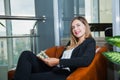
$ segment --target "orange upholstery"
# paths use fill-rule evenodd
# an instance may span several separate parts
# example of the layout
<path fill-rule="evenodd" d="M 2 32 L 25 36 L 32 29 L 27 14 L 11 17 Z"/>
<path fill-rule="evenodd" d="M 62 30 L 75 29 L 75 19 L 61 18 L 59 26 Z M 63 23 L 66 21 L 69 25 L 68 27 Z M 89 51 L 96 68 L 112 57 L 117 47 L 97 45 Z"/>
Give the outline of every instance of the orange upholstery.
<path fill-rule="evenodd" d="M 68 76 L 67 80 L 107 80 L 107 61 L 103 55 L 101 53 L 108 50 L 107 49 L 106 47 L 101 47 L 96 53 L 95 57 L 92 63 L 87 67 L 84 67 L 80 68 L 82 67 L 79 68 L 71 74 Z"/>
<path fill-rule="evenodd" d="M 58 58 L 62 55 L 61 54 L 65 47 L 63 46 L 55 46 L 50 48 L 49 47 L 46 51 L 46 54 L 50 57 L 54 57 Z"/>
<path fill-rule="evenodd" d="M 8 80 L 12 80 L 14 76 L 15 69 L 13 70 L 9 70 L 8 73 Z"/>
<path fill-rule="evenodd" d="M 87 67 L 81 67 L 77 69 L 72 73 L 68 76 L 66 80 L 108 80 L 106 79 L 107 77 L 107 61 L 103 55 L 100 53 L 107 51 L 107 48 L 104 46 L 99 49 L 98 48 L 100 47 L 95 47 L 98 49 L 96 53 L 95 57 L 92 63 Z M 60 57 L 63 50 L 64 50 L 64 46 L 55 46 L 53 47 L 52 47 L 46 50 L 47 55 L 50 57 L 56 57 L 56 58 Z M 12 71 L 14 70 L 8 72 L 8 79 L 11 80 L 12 77 L 13 79 L 14 71 L 16 70 Z M 12 74 L 9 73 L 11 72 Z"/>

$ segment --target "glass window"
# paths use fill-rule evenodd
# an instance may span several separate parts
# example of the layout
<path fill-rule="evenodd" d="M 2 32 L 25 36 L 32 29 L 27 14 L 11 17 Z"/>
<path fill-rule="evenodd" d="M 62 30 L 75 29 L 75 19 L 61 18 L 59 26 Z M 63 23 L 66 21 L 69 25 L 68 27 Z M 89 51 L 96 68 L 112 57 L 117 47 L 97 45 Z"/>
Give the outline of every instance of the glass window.
<path fill-rule="evenodd" d="M 31 29 L 33 29 L 35 22 L 36 21 L 26 20 L 13 20 L 12 23 L 12 34 L 15 35 L 28 34 L 30 34 Z"/>
<path fill-rule="evenodd" d="M 6 40 L 5 38 L 0 38 L 0 65 L 4 65 L 8 63 L 7 52 L 7 47 L 6 49 L 7 45 Z"/>
<path fill-rule="evenodd" d="M 100 14 L 100 23 L 112 23 L 112 0 L 100 0 L 100 12 L 99 10 Z"/>
<path fill-rule="evenodd" d="M 30 42 L 31 38 L 29 37 L 23 37 L 19 38 L 20 37 L 16 38 L 13 38 L 13 62 L 15 67 L 18 61 L 18 59 L 22 51 L 27 50 L 31 50 L 31 46 Z M 23 36 L 25 36 L 24 34 Z"/>
<path fill-rule="evenodd" d="M 4 2 L 3 1 L 5 0 L 0 0 L 0 15 L 4 15 Z"/>
<path fill-rule="evenodd" d="M 13 20 L 12 22 L 12 26 L 13 40 L 13 59 L 14 65 L 16 65 L 18 60 L 18 58 L 22 51 L 27 50 L 31 50 L 31 46 L 32 42 L 31 44 L 32 41 L 30 41 L 34 38 L 32 37 L 31 39 L 30 35 L 31 37 L 31 31 L 33 28 L 35 21 L 23 20 Z"/>
<path fill-rule="evenodd" d="M 30 16 L 35 16 L 35 9 L 34 6 L 35 8 L 34 4 L 34 0 L 23 0 L 25 1 L 19 0 L 11 0 L 11 15 L 18 16 L 27 16 L 25 15 Z"/>
<path fill-rule="evenodd" d="M 4 20 L 0 20 L 0 65 L 5 64 L 5 63 L 9 65 L 9 67 L 14 67 L 16 64 L 18 60 L 18 58 L 21 52 L 25 50 L 31 50 L 31 43 L 33 46 L 31 39 L 32 41 L 34 37 L 31 38 L 31 28 L 32 30 L 36 21 L 34 20 L 25 20 L 21 18 L 21 19 L 14 20 L 10 20 L 6 21 L 6 19 Z M 12 9 L 7 14 L 11 16 L 17 16 L 15 17 L 20 16 L 18 17 L 23 16 L 29 16 L 34 17 L 35 15 L 35 11 L 34 0 L 23 0 L 25 1 L 17 0 L 10 0 L 10 2 L 9 4 L 9 0 L 7 3 L 6 1 L 6 5 L 10 4 L 10 5 L 10 8 L 6 8 L 8 9 Z M 0 0 L 0 6 L 1 4 L 0 11 L 0 15 L 5 15 L 4 2 L 4 0 Z M 11 28 L 13 30 L 10 30 Z M 9 6 L 5 6 L 8 7 L 9 7 Z M 11 24 L 13 25 L 8 25 Z M 8 28 L 9 30 L 7 30 Z M 8 59 L 7 57 L 8 55 Z M 26 18 L 28 17 L 25 17 Z"/>
<path fill-rule="evenodd" d="M 4 36 L 6 36 L 6 31 L 5 20 L 1 20 L 0 18 L 0 65 L 4 65 L 8 63 L 7 52 L 7 47 L 6 38 L 1 37 Z M 0 15 L 4 15 L 5 14 L 4 9 L 4 0 L 0 0 Z"/>
<path fill-rule="evenodd" d="M 0 36 L 6 36 L 6 31 L 5 20 L 0 20 Z"/>
<path fill-rule="evenodd" d="M 17 64 L 18 58 L 22 51 L 27 50 L 31 50 L 31 43 L 32 45 L 31 41 L 32 43 L 31 39 L 32 40 L 30 36 L 31 36 L 31 30 L 33 29 L 35 22 L 34 20 L 24 20 L 20 19 L 22 20 L 14 20 L 10 21 L 12 22 L 12 27 L 13 43 L 13 60 L 14 66 Z M 35 16 L 34 0 L 23 0 L 25 1 L 19 0 L 11 0 L 11 15 L 14 16 L 24 16 L 22 17 L 27 16 L 33 16 L 31 17 Z"/>
<path fill-rule="evenodd" d="M 7 58 L 7 49 L 6 38 L 3 38 L 3 36 L 6 36 L 6 28 L 4 23 L 6 22 L 4 20 L 0 20 L 0 65 L 8 64 L 7 63 L 8 59 Z"/>
<path fill-rule="evenodd" d="M 59 4 L 61 12 L 62 13 L 59 13 L 62 18 L 60 17 L 61 18 L 60 29 L 61 32 L 60 33 L 61 45 L 64 45 L 69 39 L 70 33 L 69 35 L 70 31 L 70 22 L 72 17 L 77 16 L 84 16 L 90 24 L 91 23 L 112 23 L 112 8 L 111 10 L 112 5 L 111 2 L 113 1 L 109 0 L 77 0 L 71 1 L 73 0 L 66 1 L 68 0 L 62 0 L 62 2 L 60 3 Z M 93 38 L 94 37 L 105 37 L 104 35 L 104 31 L 102 30 L 100 31 L 92 31 Z M 99 24 L 97 25 L 100 29 L 100 27 L 105 27 L 103 26 L 99 26 Z M 60 4 L 61 5 L 63 6 L 61 8 Z"/>

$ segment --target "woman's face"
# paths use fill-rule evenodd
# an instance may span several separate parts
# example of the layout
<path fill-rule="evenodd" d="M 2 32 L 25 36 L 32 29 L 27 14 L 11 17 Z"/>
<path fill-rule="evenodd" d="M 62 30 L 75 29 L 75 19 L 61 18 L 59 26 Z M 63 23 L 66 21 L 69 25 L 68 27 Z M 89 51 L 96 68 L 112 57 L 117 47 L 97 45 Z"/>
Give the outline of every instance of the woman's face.
<path fill-rule="evenodd" d="M 85 25 L 79 20 L 77 20 L 77 19 L 73 21 L 72 24 L 72 32 L 75 37 L 80 38 L 81 37 L 85 37 L 85 33 L 86 29 Z"/>

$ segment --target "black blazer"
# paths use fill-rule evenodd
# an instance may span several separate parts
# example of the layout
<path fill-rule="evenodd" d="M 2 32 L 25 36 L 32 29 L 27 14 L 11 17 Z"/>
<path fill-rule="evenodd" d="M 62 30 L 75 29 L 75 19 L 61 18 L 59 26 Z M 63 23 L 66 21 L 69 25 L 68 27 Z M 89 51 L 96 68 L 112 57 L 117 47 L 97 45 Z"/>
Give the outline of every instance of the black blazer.
<path fill-rule="evenodd" d="M 70 59 L 60 59 L 60 64 L 59 62 L 61 68 L 62 67 L 69 67 L 71 71 L 74 71 L 76 68 L 81 67 L 85 67 L 89 65 L 92 61 L 95 55 L 96 43 L 94 39 L 92 38 L 86 38 L 86 39 L 83 43 L 76 47 L 73 51 Z"/>

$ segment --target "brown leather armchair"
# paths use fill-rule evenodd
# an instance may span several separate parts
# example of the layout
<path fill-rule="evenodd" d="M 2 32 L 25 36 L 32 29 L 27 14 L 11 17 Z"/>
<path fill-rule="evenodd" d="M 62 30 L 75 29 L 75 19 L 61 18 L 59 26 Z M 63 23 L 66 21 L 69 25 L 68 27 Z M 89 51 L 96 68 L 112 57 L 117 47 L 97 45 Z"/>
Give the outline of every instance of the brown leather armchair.
<path fill-rule="evenodd" d="M 102 47 L 96 47 L 96 54 L 94 59 L 91 64 L 87 67 L 81 67 L 76 70 L 68 76 L 66 80 L 107 80 L 107 61 L 103 55 L 102 56 L 102 52 L 108 51 L 106 50 L 108 49 L 104 46 Z M 60 57 L 61 54 L 64 49 L 64 46 L 55 46 L 53 47 L 52 47 L 46 50 L 47 55 L 50 57 L 56 57 L 56 58 Z M 15 70 L 12 70 L 8 71 L 8 79 L 11 80 L 13 78 Z"/>

